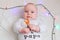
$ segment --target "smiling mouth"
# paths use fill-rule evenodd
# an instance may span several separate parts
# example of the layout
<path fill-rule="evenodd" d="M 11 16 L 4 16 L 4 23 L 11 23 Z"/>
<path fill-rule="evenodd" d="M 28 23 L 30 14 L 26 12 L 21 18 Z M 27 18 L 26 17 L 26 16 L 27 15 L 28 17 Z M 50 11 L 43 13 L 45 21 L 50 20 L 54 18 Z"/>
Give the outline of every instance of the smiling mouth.
<path fill-rule="evenodd" d="M 27 18 L 30 18 L 30 16 L 27 16 Z"/>

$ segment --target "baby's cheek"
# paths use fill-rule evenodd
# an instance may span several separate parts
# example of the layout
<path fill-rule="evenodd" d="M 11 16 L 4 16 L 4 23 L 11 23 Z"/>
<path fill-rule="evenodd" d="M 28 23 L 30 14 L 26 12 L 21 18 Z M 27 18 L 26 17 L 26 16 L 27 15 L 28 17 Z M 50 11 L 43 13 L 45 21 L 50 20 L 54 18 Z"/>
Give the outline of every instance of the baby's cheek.
<path fill-rule="evenodd" d="M 24 18 L 27 18 L 27 14 L 24 14 Z"/>
<path fill-rule="evenodd" d="M 32 15 L 32 18 L 36 18 L 36 15 Z"/>

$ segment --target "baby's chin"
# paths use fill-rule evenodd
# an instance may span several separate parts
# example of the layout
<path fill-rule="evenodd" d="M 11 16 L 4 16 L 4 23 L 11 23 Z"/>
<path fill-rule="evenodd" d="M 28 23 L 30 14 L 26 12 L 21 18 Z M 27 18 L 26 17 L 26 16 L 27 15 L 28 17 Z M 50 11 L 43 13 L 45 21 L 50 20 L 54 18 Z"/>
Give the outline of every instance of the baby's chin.
<path fill-rule="evenodd" d="M 38 19 L 36 18 L 28 18 L 26 19 L 33 20 Z"/>
<path fill-rule="evenodd" d="M 24 16 L 24 19 L 34 20 L 38 18 L 36 17 L 32 18 L 34 17 L 29 18 L 25 18 Z"/>

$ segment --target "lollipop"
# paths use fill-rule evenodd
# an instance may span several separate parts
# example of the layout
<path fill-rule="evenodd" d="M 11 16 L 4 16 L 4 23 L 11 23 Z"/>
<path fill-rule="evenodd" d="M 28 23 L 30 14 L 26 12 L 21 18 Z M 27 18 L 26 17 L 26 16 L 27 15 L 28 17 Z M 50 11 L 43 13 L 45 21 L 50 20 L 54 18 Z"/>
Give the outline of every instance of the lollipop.
<path fill-rule="evenodd" d="M 26 20 L 25 21 L 26 25 L 27 23 L 27 28 L 29 28 L 32 34 L 34 32 L 30 29 L 29 25 L 30 21 L 28 19 Z"/>
<path fill-rule="evenodd" d="M 25 23 L 28 25 L 29 24 L 29 20 L 27 19 L 26 18 Z"/>

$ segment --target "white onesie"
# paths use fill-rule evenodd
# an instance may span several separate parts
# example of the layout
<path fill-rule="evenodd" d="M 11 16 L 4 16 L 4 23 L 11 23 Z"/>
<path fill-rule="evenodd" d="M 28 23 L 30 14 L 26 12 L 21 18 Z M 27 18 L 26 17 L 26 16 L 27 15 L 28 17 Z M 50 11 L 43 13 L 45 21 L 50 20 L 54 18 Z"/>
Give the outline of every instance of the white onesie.
<path fill-rule="evenodd" d="M 34 20 L 30 20 L 30 24 L 39 25 L 40 31 L 41 32 L 35 32 L 31 33 L 31 32 L 27 34 L 23 34 L 18 32 L 18 30 L 22 30 L 20 29 L 24 28 L 28 26 L 25 24 L 23 17 L 22 19 L 20 19 L 15 23 L 13 29 L 14 29 L 14 33 L 15 31 L 18 35 L 18 40 L 42 40 L 42 37 L 41 33 L 45 31 L 45 26 L 40 24 L 40 21 L 38 19 Z"/>

